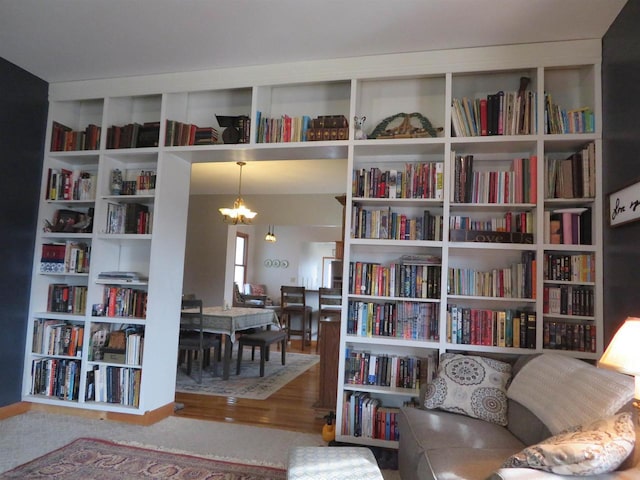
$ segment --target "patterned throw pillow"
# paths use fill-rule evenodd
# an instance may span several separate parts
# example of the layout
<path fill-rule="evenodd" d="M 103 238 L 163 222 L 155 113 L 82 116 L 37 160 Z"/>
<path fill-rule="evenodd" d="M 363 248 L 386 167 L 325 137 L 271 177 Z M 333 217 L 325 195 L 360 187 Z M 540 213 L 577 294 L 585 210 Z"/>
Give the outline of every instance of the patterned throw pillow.
<path fill-rule="evenodd" d="M 507 426 L 507 407 L 506 386 L 511 376 L 511 364 L 484 357 L 446 353 L 441 355 L 437 376 L 427 387 L 424 406 L 429 409 L 440 409 L 469 416 L 498 424 L 503 426 Z"/>
<path fill-rule="evenodd" d="M 594 475 L 610 472 L 618 468 L 633 450 L 635 442 L 635 432 L 631 413 L 625 412 L 592 423 L 585 426 L 574 427 L 549 438 L 538 444 L 530 446 L 506 460 L 502 467 L 523 467 L 546 471 L 557 474 L 581 476 Z"/>

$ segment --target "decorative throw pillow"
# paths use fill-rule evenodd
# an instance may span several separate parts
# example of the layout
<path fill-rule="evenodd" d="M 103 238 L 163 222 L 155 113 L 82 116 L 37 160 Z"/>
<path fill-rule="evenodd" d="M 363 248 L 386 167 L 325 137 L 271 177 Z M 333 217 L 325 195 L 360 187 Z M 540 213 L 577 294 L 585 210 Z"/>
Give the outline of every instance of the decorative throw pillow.
<path fill-rule="evenodd" d="M 600 474 L 613 471 L 620 466 L 633 450 L 635 442 L 635 433 L 632 414 L 627 411 L 583 426 L 574 427 L 534 445 L 528 447 L 506 460 L 502 467 L 523 467 L 546 471 L 557 474 L 581 476 Z"/>
<path fill-rule="evenodd" d="M 440 409 L 469 416 L 498 424 L 503 426 L 507 426 L 507 407 L 506 386 L 511 376 L 511 364 L 484 357 L 447 353 L 441 355 L 437 376 L 427 387 L 424 406 L 429 409 Z"/>

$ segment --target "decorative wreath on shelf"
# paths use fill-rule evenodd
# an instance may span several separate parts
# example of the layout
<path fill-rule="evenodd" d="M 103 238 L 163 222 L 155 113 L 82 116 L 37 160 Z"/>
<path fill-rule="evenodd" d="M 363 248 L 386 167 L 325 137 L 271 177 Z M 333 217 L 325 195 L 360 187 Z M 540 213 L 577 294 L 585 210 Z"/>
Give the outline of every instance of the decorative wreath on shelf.
<path fill-rule="evenodd" d="M 395 138 L 437 137 L 439 129 L 434 128 L 429 119 L 417 112 L 408 114 L 406 113 L 399 113 L 386 118 L 378 124 L 369 136 L 372 139 Z M 391 124 L 396 125 L 389 129 Z"/>

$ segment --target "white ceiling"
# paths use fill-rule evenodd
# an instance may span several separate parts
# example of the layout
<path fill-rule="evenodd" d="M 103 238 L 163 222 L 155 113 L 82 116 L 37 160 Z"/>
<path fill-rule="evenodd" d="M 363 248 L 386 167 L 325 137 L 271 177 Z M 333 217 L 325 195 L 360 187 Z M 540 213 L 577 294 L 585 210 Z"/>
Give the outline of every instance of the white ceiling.
<path fill-rule="evenodd" d="M 506 44 L 594 38 L 601 39 L 627 0 L 0 0 L 0 56 L 50 83 L 77 80 L 117 77 L 334 58 Z M 194 169 L 192 192 L 217 191 L 215 184 L 197 182 L 198 178 L 220 179 L 221 187 L 232 193 L 237 190 L 237 181 L 230 181 L 220 172 L 198 172 Z M 277 172 L 273 162 L 256 162 L 253 170 L 266 169 L 264 175 Z M 333 193 L 345 190 L 343 176 L 336 185 L 327 188 Z M 245 169 L 247 193 L 251 188 L 250 163 Z M 210 167 L 229 170 L 237 165 L 197 166 L 200 171 Z M 309 172 L 300 172 L 303 179 L 314 178 Z M 337 172 L 333 170 L 326 178 L 330 182 Z M 292 185 L 310 185 L 306 180 Z M 257 176 L 264 186 L 265 176 Z"/>

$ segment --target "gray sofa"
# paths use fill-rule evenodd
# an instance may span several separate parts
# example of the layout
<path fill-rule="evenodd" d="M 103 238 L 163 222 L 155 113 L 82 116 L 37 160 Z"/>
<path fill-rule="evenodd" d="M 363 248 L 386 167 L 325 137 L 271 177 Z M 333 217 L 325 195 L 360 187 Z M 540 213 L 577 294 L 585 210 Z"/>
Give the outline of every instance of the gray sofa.
<path fill-rule="evenodd" d="M 613 372 L 607 372 L 566 356 L 545 354 L 521 357 L 513 364 L 511 381 L 506 387 L 507 425 L 503 426 L 481 419 L 438 409 L 403 407 L 398 418 L 398 426 L 400 433 L 398 464 L 402 480 L 454 480 L 576 478 L 529 468 L 500 468 L 509 457 L 523 450 L 527 446 L 536 444 L 558 432 L 563 422 L 570 422 L 572 418 L 597 419 L 625 409 L 631 410 L 631 399 L 633 395 L 633 379 Z M 613 480 L 640 479 L 640 448 L 635 448 L 631 438 L 628 448 L 634 449 L 617 471 L 586 477 Z M 618 375 L 622 383 L 613 389 L 616 398 L 610 402 L 602 398 L 602 392 L 611 386 L 606 375 Z M 565 363 L 573 367 L 573 361 L 587 367 L 577 377 L 563 369 Z M 552 426 L 551 430 L 539 417 L 513 397 L 518 398 L 530 405 Z M 548 374 L 538 364 L 550 359 L 559 363 L 550 365 Z M 640 440 L 637 422 L 635 418 L 636 446 Z M 425 390 L 423 386 L 419 404 L 424 405 Z"/>

